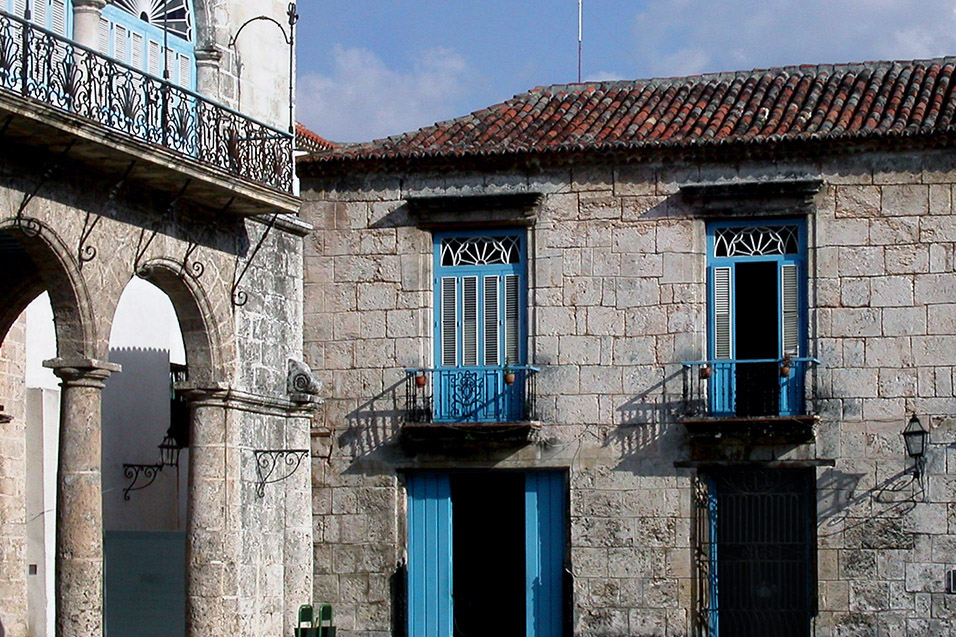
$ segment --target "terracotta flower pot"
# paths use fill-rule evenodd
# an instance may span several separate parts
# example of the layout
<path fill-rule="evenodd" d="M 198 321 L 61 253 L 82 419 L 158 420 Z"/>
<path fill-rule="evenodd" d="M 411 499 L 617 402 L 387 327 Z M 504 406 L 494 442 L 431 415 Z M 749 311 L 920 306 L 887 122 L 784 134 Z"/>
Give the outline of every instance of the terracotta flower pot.
<path fill-rule="evenodd" d="M 427 377 L 424 373 L 415 375 L 415 383 L 417 387 L 421 388 L 427 386 Z"/>
<path fill-rule="evenodd" d="M 514 384 L 516 377 L 514 373 L 509 372 L 504 374 L 504 380 L 505 384 L 510 386 Z"/>

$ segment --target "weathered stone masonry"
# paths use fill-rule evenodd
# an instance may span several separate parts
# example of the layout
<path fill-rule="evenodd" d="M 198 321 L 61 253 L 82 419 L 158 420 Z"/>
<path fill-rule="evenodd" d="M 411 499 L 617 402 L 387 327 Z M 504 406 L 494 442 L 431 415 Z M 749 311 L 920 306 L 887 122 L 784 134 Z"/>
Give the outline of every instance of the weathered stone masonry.
<path fill-rule="evenodd" d="M 808 383 L 819 420 L 812 444 L 726 448 L 726 460 L 816 466 L 818 612 L 813 621 L 814 635 L 937 635 L 956 630 L 956 606 L 944 588 L 945 572 L 954 567 L 956 529 L 952 446 L 956 433 L 953 353 L 956 349 L 956 216 L 952 213 L 956 166 L 949 151 L 879 152 L 862 148 L 857 151 L 785 161 L 768 157 L 727 162 L 691 158 L 630 163 L 607 155 L 561 164 L 429 168 L 426 162 L 395 170 L 389 162 L 359 164 L 336 177 L 313 170 L 303 178 L 306 219 L 316 227 L 305 250 L 305 356 L 325 385 L 326 401 L 316 434 L 327 428 L 313 464 L 315 596 L 334 603 L 340 632 L 351 635 L 388 635 L 394 626 L 389 580 L 405 548 L 405 496 L 400 469 L 429 467 L 570 467 L 575 635 L 686 635 L 692 632 L 691 480 L 690 447 L 674 412 L 681 395 L 680 362 L 705 358 L 706 301 L 704 228 L 707 215 L 679 194 L 682 185 L 715 182 L 751 183 L 810 177 L 823 182 L 805 213 L 809 236 L 809 353 L 823 361 Z M 529 232 L 530 362 L 542 368 L 537 387 L 542 429 L 537 443 L 512 453 L 477 451 L 470 455 L 405 455 L 395 443 L 402 421 L 401 370 L 430 363 L 432 234 L 408 213 L 408 196 L 468 195 L 542 193 Z M 924 499 L 911 479 L 899 432 L 912 412 L 932 429 Z M 494 211 L 466 218 L 476 226 L 495 224 Z"/>

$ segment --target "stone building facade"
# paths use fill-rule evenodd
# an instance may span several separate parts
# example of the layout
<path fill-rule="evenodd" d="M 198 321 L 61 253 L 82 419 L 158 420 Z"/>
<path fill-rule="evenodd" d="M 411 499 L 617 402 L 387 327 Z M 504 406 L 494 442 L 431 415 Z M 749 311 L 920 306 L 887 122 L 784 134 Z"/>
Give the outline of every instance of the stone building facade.
<path fill-rule="evenodd" d="M 386 140 L 334 149 L 299 161 L 305 220 L 315 227 L 305 247 L 304 356 L 323 383 L 325 402 L 313 426 L 314 596 L 332 602 L 342 635 L 444 635 L 490 625 L 501 635 L 938 635 L 956 633 L 956 598 L 947 582 L 956 566 L 956 397 L 956 216 L 953 209 L 956 168 L 952 132 L 954 60 L 779 69 L 700 77 L 540 88 L 474 114 Z M 921 460 L 908 457 L 901 432 L 914 415 L 930 437 Z M 552 537 L 542 530 L 542 491 L 530 476 L 555 476 Z M 495 285 L 518 271 L 517 310 Z M 486 602 L 484 625 L 467 606 Z M 482 256 L 455 253 L 469 241 Z M 463 581 L 478 580 L 490 597 Z"/>
<path fill-rule="evenodd" d="M 280 482 L 263 485 L 264 463 L 307 456 L 314 381 L 301 362 L 302 239 L 310 228 L 297 218 L 288 86 L 292 67 L 287 39 L 270 21 L 291 29 L 286 1 L 146 3 L 52 0 L 44 4 L 26 2 L 27 17 L 0 12 L 0 37 L 7 53 L 0 91 L 0 333 L 14 362 L 3 368 L 3 412 L 0 422 L 0 633 L 10 637 L 33 635 L 26 623 L 30 572 L 25 555 L 26 497 L 22 379 L 17 380 L 23 325 L 16 318 L 39 293 L 48 291 L 54 314 L 57 356 L 46 363 L 62 381 L 57 490 L 56 515 L 56 635 L 103 635 L 104 590 L 100 392 L 119 367 L 108 360 L 111 324 L 118 301 L 132 276 L 144 277 L 166 293 L 175 308 L 186 349 L 188 376 L 175 390 L 189 405 L 189 474 L 186 555 L 186 632 L 192 636 L 290 634 L 298 606 L 311 598 L 312 547 L 308 472 L 302 469 Z M 239 66 L 243 50 L 256 52 Z"/>

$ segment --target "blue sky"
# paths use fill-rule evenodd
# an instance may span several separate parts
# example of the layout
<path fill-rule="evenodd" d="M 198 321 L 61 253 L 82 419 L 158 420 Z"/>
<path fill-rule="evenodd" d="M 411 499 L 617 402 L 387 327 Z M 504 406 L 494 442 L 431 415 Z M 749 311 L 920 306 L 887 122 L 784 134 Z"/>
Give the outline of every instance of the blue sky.
<path fill-rule="evenodd" d="M 577 0 L 363 0 L 359 2 L 298 1 L 298 119 L 321 135 L 336 141 L 363 141 L 408 131 L 501 102 L 536 85 L 575 82 L 577 73 Z M 633 79 L 785 65 L 956 55 L 956 0 L 584 0 L 584 79 Z"/>

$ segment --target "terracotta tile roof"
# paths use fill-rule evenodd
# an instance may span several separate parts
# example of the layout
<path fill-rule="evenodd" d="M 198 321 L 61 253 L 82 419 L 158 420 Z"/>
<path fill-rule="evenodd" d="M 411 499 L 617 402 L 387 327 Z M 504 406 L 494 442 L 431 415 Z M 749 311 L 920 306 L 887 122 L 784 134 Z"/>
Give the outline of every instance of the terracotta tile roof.
<path fill-rule="evenodd" d="M 296 136 L 296 148 L 311 153 L 315 153 L 332 150 L 339 147 L 336 143 L 329 141 L 318 135 L 300 123 L 296 122 L 295 132 Z"/>
<path fill-rule="evenodd" d="M 308 157 L 303 161 L 485 155 L 557 151 L 691 147 L 722 144 L 755 144 L 793 140 L 830 140 L 923 135 L 954 131 L 955 96 L 953 92 L 956 56 L 925 60 L 800 66 L 649 80 L 602 82 L 538 87 L 495 106 L 409 133 L 367 143 L 349 144 Z"/>

